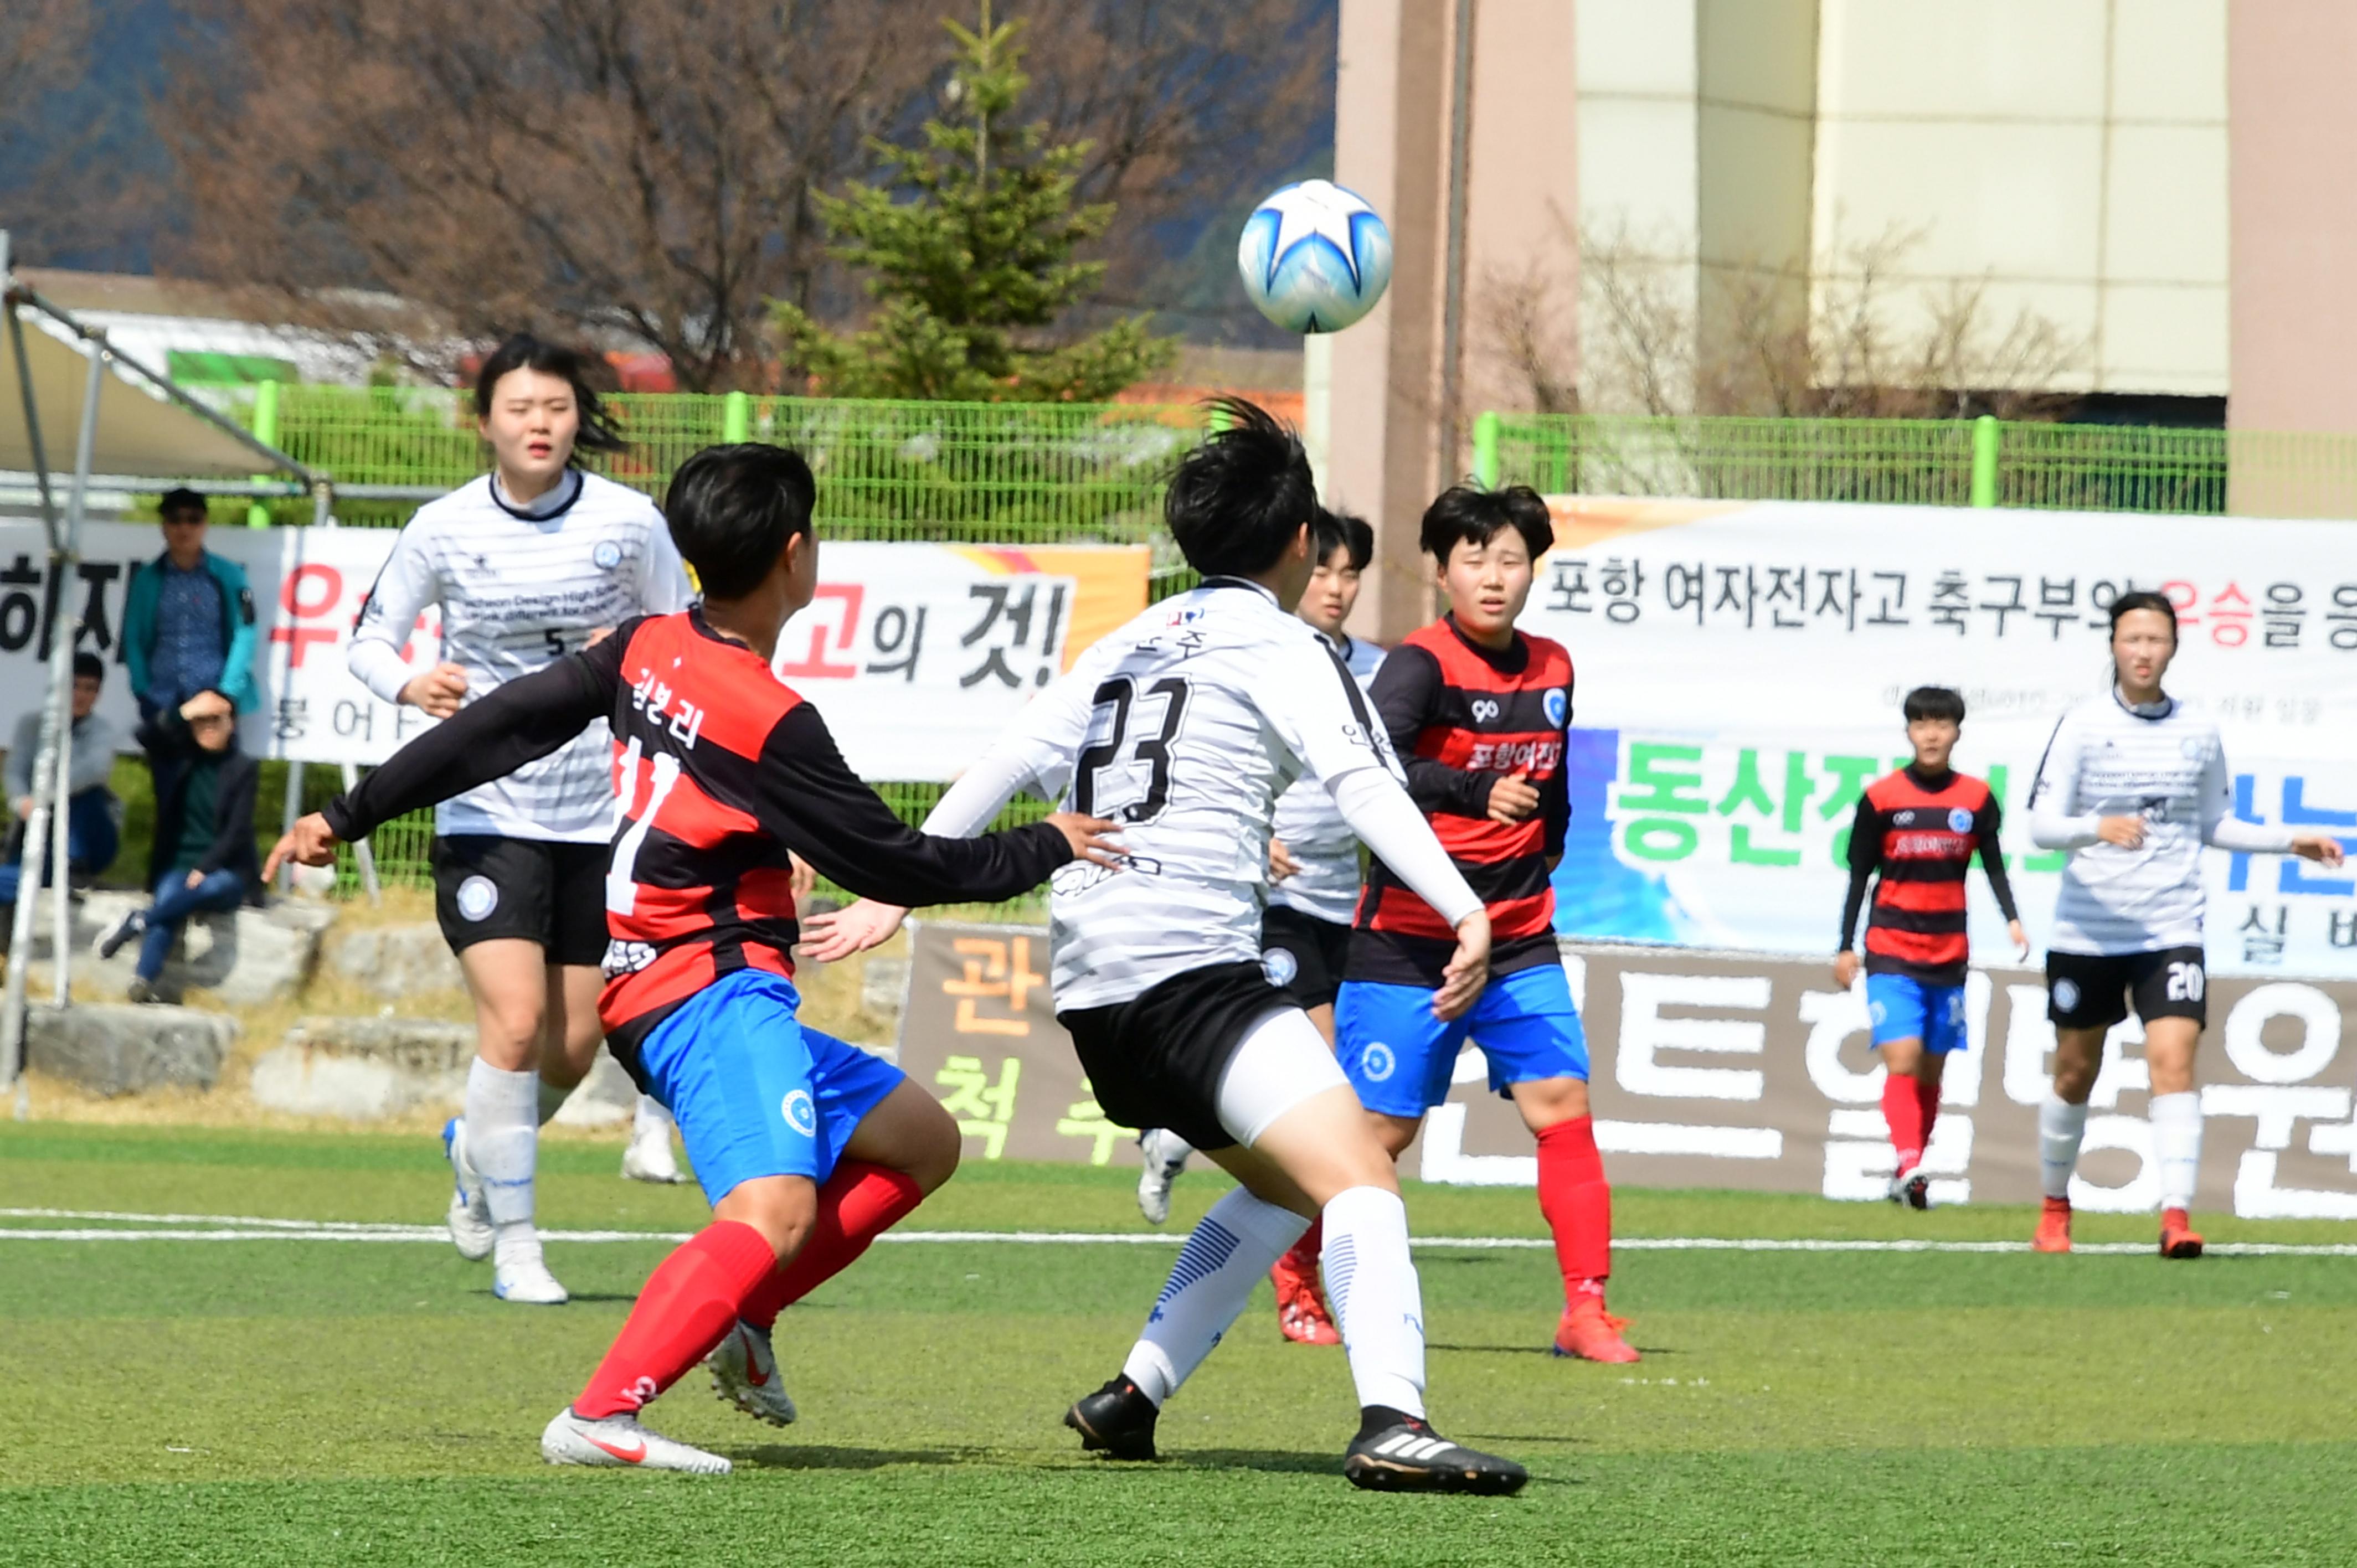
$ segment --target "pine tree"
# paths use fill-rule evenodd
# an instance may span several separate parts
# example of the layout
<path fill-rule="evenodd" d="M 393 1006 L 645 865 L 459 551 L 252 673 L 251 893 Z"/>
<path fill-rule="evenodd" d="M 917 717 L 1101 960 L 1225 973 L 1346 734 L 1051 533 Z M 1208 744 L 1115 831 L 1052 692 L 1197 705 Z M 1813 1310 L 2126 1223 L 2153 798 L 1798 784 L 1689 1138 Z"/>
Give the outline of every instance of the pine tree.
<path fill-rule="evenodd" d="M 1176 341 L 1149 334 L 1144 316 L 1058 346 L 1049 331 L 1062 311 L 1092 294 L 1103 281 L 1103 263 L 1073 260 L 1077 250 L 1103 233 L 1115 215 L 1114 203 L 1076 204 L 1077 170 L 1090 149 L 1087 142 L 1051 144 L 1044 124 L 1012 124 L 1029 81 L 1020 70 L 1019 22 L 993 25 L 989 0 L 982 0 L 978 29 L 944 21 L 958 50 L 945 97 L 952 116 L 927 121 L 920 146 L 871 143 L 885 166 L 877 180 L 843 194 L 814 193 L 836 256 L 868 274 L 864 287 L 879 305 L 864 331 L 832 333 L 790 303 L 772 306 L 790 363 L 807 372 L 823 395 L 959 401 L 1100 401 L 1168 367 Z"/>

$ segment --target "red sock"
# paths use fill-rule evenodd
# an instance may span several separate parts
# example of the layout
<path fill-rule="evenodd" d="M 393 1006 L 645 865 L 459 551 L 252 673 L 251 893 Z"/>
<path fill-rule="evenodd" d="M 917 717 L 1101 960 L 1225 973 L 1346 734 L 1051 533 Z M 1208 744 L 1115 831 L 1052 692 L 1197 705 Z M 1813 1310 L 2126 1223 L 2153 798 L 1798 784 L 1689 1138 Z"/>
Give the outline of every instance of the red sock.
<path fill-rule="evenodd" d="M 1925 1140 L 1924 1117 L 1916 1079 L 1889 1072 L 1886 1077 L 1881 1101 L 1890 1141 L 1896 1154 L 1898 1170 L 1903 1174 L 1921 1164 Z"/>
<path fill-rule="evenodd" d="M 1567 1307 L 1602 1295 L 1602 1283 L 1610 1273 L 1611 1198 L 1590 1116 L 1582 1116 L 1552 1125 L 1537 1134 L 1538 1189 L 1540 1207 L 1553 1231 L 1558 1264 L 1564 1277 Z"/>
<path fill-rule="evenodd" d="M 1313 1291 L 1320 1285 L 1320 1261 L 1323 1240 L 1322 1214 L 1312 1221 L 1298 1241 L 1280 1259 L 1271 1271 L 1273 1281 L 1289 1278 L 1306 1283 Z"/>
<path fill-rule="evenodd" d="M 782 1307 L 799 1300 L 861 1256 L 875 1238 L 915 1208 L 925 1196 L 916 1180 L 901 1172 L 870 1163 L 844 1161 L 818 1192 L 815 1220 L 804 1246 L 789 1263 L 770 1273 L 741 1305 L 739 1316 L 759 1327 L 770 1329 Z"/>
<path fill-rule="evenodd" d="M 735 1321 L 740 1301 L 776 1267 L 775 1254 L 760 1232 L 740 1222 L 716 1221 L 673 1251 L 655 1270 L 610 1348 L 572 1406 L 576 1414 L 593 1419 L 641 1409 L 705 1356 Z"/>
<path fill-rule="evenodd" d="M 1941 1094 L 1941 1085 L 1938 1081 L 1920 1078 L 1915 1080 L 1915 1090 L 1920 1111 L 1920 1123 L 1924 1147 L 1928 1150 L 1939 1112 Z"/>

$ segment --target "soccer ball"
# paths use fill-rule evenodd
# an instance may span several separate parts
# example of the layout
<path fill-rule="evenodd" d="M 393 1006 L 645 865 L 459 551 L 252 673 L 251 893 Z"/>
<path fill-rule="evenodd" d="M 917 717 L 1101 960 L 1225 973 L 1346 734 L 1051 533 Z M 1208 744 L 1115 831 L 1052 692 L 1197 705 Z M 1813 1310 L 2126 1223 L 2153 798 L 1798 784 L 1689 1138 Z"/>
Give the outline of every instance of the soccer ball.
<path fill-rule="evenodd" d="M 1245 221 L 1239 242 L 1238 266 L 1246 293 L 1264 316 L 1281 328 L 1301 333 L 1337 332 L 1357 322 L 1378 304 L 1392 276 L 1393 246 L 1388 229 L 1379 215 L 1360 197 L 1328 181 L 1314 179 L 1282 188 L 1265 199 Z"/>

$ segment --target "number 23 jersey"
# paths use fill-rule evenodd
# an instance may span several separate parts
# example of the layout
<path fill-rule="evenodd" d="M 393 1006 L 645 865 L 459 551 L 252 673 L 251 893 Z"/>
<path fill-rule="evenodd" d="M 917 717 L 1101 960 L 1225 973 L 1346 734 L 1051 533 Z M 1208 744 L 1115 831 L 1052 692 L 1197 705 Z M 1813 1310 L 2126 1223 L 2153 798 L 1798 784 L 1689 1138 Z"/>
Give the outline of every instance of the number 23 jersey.
<path fill-rule="evenodd" d="M 1067 809 L 1114 820 L 1129 868 L 1118 873 L 1079 861 L 1050 878 L 1054 991 L 1060 1012 L 1129 1001 L 1168 977 L 1213 963 L 1258 961 L 1271 823 L 1277 798 L 1300 777 L 1329 780 L 1367 767 L 1401 771 L 1358 683 L 1327 641 L 1254 583 L 1219 577 L 1158 604 L 1087 650 L 1071 671 L 1027 709 L 1015 728 L 1033 779 Z"/>
<path fill-rule="evenodd" d="M 422 507 L 401 532 L 362 608 L 349 655 L 350 671 L 381 698 L 391 703 L 414 672 L 400 654 L 425 608 L 441 607 L 441 658 L 466 671 L 468 703 L 587 646 L 592 634 L 641 614 L 677 612 L 690 601 L 687 578 L 660 510 L 643 495 L 601 477 L 575 470 L 540 505 L 516 509 L 501 499 L 488 475 Z M 615 811 L 607 730 L 599 725 L 555 754 L 444 803 L 437 810 L 436 832 L 564 842 L 605 843 L 611 834 Z"/>

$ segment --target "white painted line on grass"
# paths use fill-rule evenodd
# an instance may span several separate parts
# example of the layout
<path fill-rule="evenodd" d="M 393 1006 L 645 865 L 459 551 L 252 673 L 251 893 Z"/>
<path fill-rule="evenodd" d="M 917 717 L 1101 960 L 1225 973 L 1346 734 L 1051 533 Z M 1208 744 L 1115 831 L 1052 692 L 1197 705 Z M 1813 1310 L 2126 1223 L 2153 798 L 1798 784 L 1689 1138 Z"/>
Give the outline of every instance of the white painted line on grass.
<path fill-rule="evenodd" d="M 5 1207 L 0 1218 L 120 1221 L 139 1228 L 0 1228 L 0 1240 L 102 1241 L 195 1240 L 199 1241 L 305 1240 L 406 1243 L 447 1242 L 447 1231 L 438 1225 Z M 2028 1242 L 2003 1240 L 1641 1237 L 1616 1239 L 1614 1248 L 1628 1251 L 1719 1251 L 1758 1253 L 1877 1253 L 2007 1254 L 2029 1252 Z M 1174 1246 L 1185 1239 L 1182 1232 L 1082 1232 L 963 1230 L 889 1231 L 876 1239 L 883 1243 Z M 579 1244 L 679 1243 L 691 1232 L 615 1230 L 542 1230 L 543 1240 Z M 2211 1253 L 2242 1256 L 2357 1257 L 2357 1244 L 2212 1243 Z M 1524 1251 L 1551 1249 L 1553 1242 L 1544 1238 L 1437 1236 L 1414 1239 L 1417 1249 L 1457 1251 Z M 2079 1243 L 2076 1253 L 2139 1256 L 2156 1251 L 2150 1242 Z"/>

